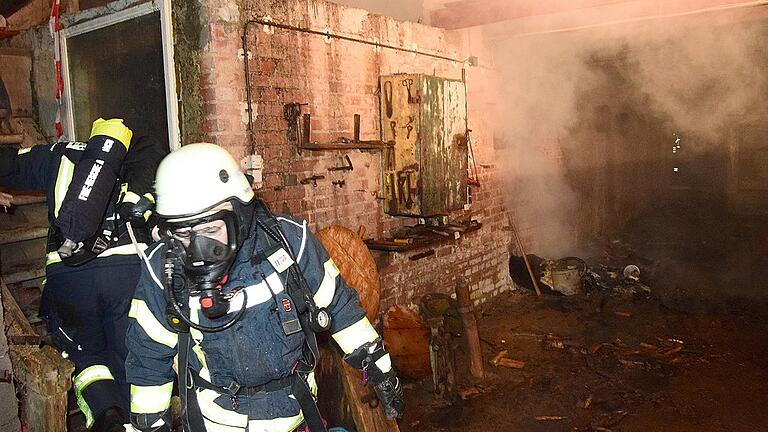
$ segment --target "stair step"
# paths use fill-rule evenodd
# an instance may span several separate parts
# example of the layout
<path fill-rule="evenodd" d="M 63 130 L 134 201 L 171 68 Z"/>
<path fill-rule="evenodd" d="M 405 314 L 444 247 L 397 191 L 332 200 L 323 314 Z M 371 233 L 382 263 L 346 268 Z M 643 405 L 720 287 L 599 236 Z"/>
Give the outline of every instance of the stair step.
<path fill-rule="evenodd" d="M 46 203 L 46 198 L 44 194 L 12 194 L 13 197 L 11 201 L 12 204 L 17 206 Z"/>
<path fill-rule="evenodd" d="M 0 145 L 17 145 L 23 143 L 23 134 L 0 134 Z"/>
<path fill-rule="evenodd" d="M 8 244 L 47 237 L 48 233 L 48 226 L 28 227 L 20 227 L 0 232 L 0 245 Z"/>
<path fill-rule="evenodd" d="M 12 284 L 19 283 L 44 277 L 45 275 L 45 267 L 41 260 L 41 264 L 34 266 L 25 266 L 25 268 L 15 269 L 8 273 L 2 276 L 3 281 L 8 284 Z"/>

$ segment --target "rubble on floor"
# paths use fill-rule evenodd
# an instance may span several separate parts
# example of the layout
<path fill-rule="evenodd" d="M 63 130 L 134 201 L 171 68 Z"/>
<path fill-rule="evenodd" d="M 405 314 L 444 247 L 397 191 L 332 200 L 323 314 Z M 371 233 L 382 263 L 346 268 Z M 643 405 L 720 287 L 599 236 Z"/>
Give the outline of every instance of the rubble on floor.
<path fill-rule="evenodd" d="M 759 413 L 768 401 L 768 392 L 761 383 L 768 379 L 768 363 L 762 354 L 768 346 L 767 325 L 758 308 L 694 314 L 670 310 L 655 298 L 611 294 L 537 297 L 525 291 L 501 295 L 477 311 L 485 368 L 485 379 L 470 379 L 465 350 L 460 342 L 456 351 L 456 391 L 454 397 L 433 393 L 432 377 L 410 382 L 406 387 L 408 410 L 400 425 L 402 432 L 465 431 L 633 431 L 768 430 L 768 420 Z"/>

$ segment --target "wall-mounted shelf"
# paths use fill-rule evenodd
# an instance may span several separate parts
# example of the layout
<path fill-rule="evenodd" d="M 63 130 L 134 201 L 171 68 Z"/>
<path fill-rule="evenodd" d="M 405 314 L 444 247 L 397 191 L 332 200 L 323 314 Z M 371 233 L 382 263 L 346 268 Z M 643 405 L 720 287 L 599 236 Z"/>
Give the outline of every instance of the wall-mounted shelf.
<path fill-rule="evenodd" d="M 369 249 L 388 252 L 404 252 L 436 246 L 442 243 L 451 242 L 457 240 L 467 234 L 478 230 L 482 227 L 481 223 L 473 220 L 462 224 L 449 224 L 441 226 L 434 226 L 418 225 L 410 228 L 413 233 L 391 238 L 376 240 L 370 239 L 364 241 Z"/>
<path fill-rule="evenodd" d="M 373 141 L 359 141 L 348 140 L 343 141 L 324 143 L 302 143 L 299 148 L 301 150 L 311 150 L 315 151 L 328 150 L 353 150 L 357 149 L 362 150 L 381 150 L 387 148 L 391 148 L 394 144 L 394 142 Z"/>
<path fill-rule="evenodd" d="M 323 143 L 313 142 L 310 141 L 311 133 L 311 115 L 306 113 L 302 117 L 302 131 L 298 146 L 298 150 L 309 150 L 313 151 L 332 150 L 380 150 L 394 147 L 394 141 L 368 140 L 360 140 L 360 114 L 354 114 L 354 124 L 353 139 L 341 138 L 336 141 Z"/>

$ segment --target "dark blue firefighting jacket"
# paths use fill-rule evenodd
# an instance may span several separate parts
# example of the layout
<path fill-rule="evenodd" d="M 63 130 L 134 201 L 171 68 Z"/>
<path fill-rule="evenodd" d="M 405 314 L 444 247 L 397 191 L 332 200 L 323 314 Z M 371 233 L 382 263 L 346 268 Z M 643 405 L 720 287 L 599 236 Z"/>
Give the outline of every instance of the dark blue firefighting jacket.
<path fill-rule="evenodd" d="M 247 293 L 247 309 L 239 322 L 229 329 L 216 333 L 203 333 L 192 329 L 193 353 L 190 357 L 190 370 L 217 386 L 256 386 L 291 375 L 302 354 L 305 337 L 302 331 L 286 337 L 281 324 L 281 309 L 286 307 L 280 299 L 285 293 L 285 272 L 277 272 L 267 260 L 253 260 L 267 244 L 263 233 L 254 223 L 250 234 L 239 251 L 223 289 L 224 293 L 244 287 Z M 166 320 L 166 300 L 162 289 L 145 268 L 132 304 L 127 340 L 129 354 L 126 363 L 127 378 L 131 386 L 131 411 L 135 414 L 161 413 L 169 407 L 174 378 L 173 362 L 177 352 L 178 335 Z M 292 248 L 317 305 L 327 308 L 332 317 L 331 334 L 346 354 L 378 337 L 359 304 L 358 294 L 343 281 L 335 264 L 316 237 L 310 233 L 305 222 L 286 217 L 278 217 L 279 224 Z M 201 389 L 197 390 L 198 403 L 204 418 L 211 423 L 262 431 L 293 431 L 302 421 L 299 406 L 289 388 L 245 397 L 239 395 L 234 405 L 229 395 Z M 197 298 L 190 298 L 190 312 L 192 320 L 203 325 L 220 325 L 233 317 L 240 309 L 243 297 L 240 293 L 232 299 L 228 316 L 212 321 L 203 316 Z M 152 270 L 161 283 L 168 240 L 162 240 L 147 250 Z M 388 354 L 376 363 L 384 372 L 392 369 Z M 312 373 L 307 379 L 312 390 L 316 394 L 314 378 Z"/>
<path fill-rule="evenodd" d="M 11 191 L 44 192 L 48 203 L 48 222 L 53 223 L 62 207 L 74 173 L 86 147 L 86 143 L 78 142 L 60 142 L 54 144 L 34 146 L 30 148 L 14 149 L 0 149 L 0 186 Z M 81 207 L 82 217 L 103 218 L 102 225 L 111 228 L 120 238 L 99 256 L 126 255 L 136 254 L 124 225 L 115 217 L 114 207 L 118 198 L 122 202 L 136 202 L 143 196 L 155 201 L 151 194 L 156 167 L 166 153 L 156 141 L 147 138 L 138 147 L 129 152 L 121 170 L 121 185 L 116 185 L 117 193 L 115 199 L 105 208 L 91 208 Z M 62 261 L 56 251 L 57 245 L 49 241 L 47 260 L 47 266 Z"/>

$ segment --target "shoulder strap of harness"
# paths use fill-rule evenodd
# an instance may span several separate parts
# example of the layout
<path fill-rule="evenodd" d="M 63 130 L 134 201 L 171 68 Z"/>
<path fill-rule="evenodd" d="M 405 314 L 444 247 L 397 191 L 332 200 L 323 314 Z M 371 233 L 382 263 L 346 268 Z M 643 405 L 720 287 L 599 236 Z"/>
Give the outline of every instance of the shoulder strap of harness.
<path fill-rule="evenodd" d="M 319 309 L 316 305 L 310 289 L 298 264 L 297 258 L 293 252 L 280 227 L 279 222 L 262 201 L 255 199 L 254 221 L 264 233 L 264 249 L 258 252 L 262 260 L 267 258 L 265 251 L 271 251 L 274 247 L 282 246 L 294 262 L 287 270 L 286 292 L 296 306 L 299 319 L 309 353 L 311 358 L 306 359 L 308 368 L 303 371 L 301 367 L 297 367 L 297 373 L 307 374 L 313 370 L 319 358 L 319 351 L 316 334 L 313 328 L 312 322 Z M 293 385 L 293 393 L 300 405 L 304 414 L 305 421 L 311 432 L 324 432 L 326 429 L 319 411 L 304 377 L 296 379 Z"/>

